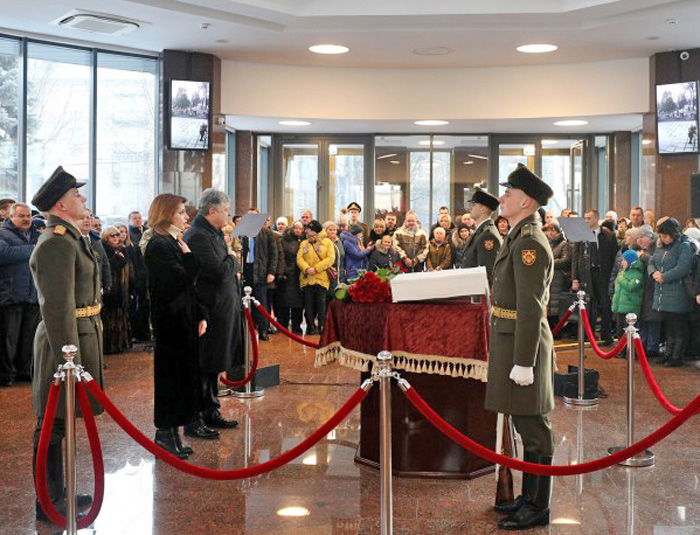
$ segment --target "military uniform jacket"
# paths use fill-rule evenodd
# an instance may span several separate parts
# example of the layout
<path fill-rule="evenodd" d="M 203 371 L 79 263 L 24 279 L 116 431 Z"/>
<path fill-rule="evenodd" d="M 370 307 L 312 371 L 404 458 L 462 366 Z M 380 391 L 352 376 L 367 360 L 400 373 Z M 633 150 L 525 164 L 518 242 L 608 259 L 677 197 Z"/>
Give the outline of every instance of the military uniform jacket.
<path fill-rule="evenodd" d="M 486 268 L 489 284 L 492 284 L 493 278 L 493 267 L 499 250 L 501 246 L 501 237 L 495 224 L 491 218 L 489 218 L 479 226 L 475 233 L 471 236 L 464 249 L 462 263 L 460 267 L 467 268 L 482 266 Z"/>
<path fill-rule="evenodd" d="M 553 272 L 553 259 L 550 247 L 538 221 L 534 215 L 520 222 L 510 231 L 496 258 L 493 274 L 491 332 L 489 350 L 488 382 L 486 392 L 485 408 L 491 411 L 519 415 L 538 415 L 547 413 L 554 407 L 553 388 L 553 340 L 546 316 L 546 309 Z M 514 365 L 534 368 L 534 384 L 525 387 L 517 385 L 508 377 Z"/>
<path fill-rule="evenodd" d="M 76 309 L 101 304 L 101 286 L 99 262 L 87 239 L 83 239 L 78 229 L 60 218 L 50 215 L 47 221 L 47 226 L 30 258 L 30 267 L 37 290 L 42 320 L 37 329 L 34 342 L 33 406 L 36 416 L 43 416 L 48 396 L 49 387 L 59 364 L 65 363 L 61 348 L 69 343 L 79 348 L 75 362 L 82 365 L 101 386 L 103 361 L 102 344 L 102 326 L 99 314 L 84 318 L 76 318 Z M 63 419 L 65 401 L 62 393 L 56 416 Z M 91 399 L 94 413 L 102 413 L 102 408 Z"/>

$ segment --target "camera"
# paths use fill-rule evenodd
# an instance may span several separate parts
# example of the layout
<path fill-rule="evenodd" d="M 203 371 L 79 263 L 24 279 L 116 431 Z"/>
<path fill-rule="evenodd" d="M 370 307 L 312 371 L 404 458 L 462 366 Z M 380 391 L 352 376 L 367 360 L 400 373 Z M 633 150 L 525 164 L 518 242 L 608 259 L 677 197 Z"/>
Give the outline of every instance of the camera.
<path fill-rule="evenodd" d="M 690 53 L 687 51 L 682 51 L 679 56 L 681 60 L 685 61 L 689 59 L 690 57 Z"/>

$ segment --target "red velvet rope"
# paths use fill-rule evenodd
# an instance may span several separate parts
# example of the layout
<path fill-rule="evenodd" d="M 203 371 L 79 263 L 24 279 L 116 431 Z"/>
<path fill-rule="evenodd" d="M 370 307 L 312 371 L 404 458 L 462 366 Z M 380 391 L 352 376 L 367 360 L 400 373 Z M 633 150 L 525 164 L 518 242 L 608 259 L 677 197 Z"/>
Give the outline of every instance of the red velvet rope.
<path fill-rule="evenodd" d="M 280 331 L 291 339 L 297 342 L 312 348 L 317 349 L 321 346 L 317 343 L 314 343 L 294 334 L 280 324 L 261 304 L 257 304 L 256 306 L 259 312 L 264 316 Z"/>
<path fill-rule="evenodd" d="M 246 320 L 248 326 L 248 330 L 252 347 L 252 363 L 248 374 L 244 379 L 237 381 L 232 381 L 227 378 L 222 376 L 220 379 L 223 384 L 230 387 L 242 387 L 252 380 L 257 371 L 259 357 L 258 352 L 258 343 L 255 326 L 253 320 L 250 309 L 248 307 L 244 307 L 244 312 Z"/>
<path fill-rule="evenodd" d="M 405 393 L 407 397 L 416 408 L 431 424 L 462 447 L 491 462 L 521 471 L 540 475 L 555 476 L 576 475 L 595 471 L 612 466 L 647 449 L 666 437 L 674 431 L 700 409 L 700 395 L 694 398 L 682 411 L 653 433 L 629 447 L 603 458 L 577 465 L 550 466 L 526 462 L 498 454 L 472 440 L 457 430 L 434 411 L 411 386 Z"/>
<path fill-rule="evenodd" d="M 308 450 L 320 441 L 352 412 L 366 396 L 366 392 L 359 387 L 345 404 L 323 425 L 299 445 L 264 463 L 246 468 L 222 471 L 196 466 L 179 459 L 161 448 L 149 439 L 130 422 L 109 399 L 94 380 L 87 383 L 87 387 L 97 400 L 124 431 L 143 447 L 162 461 L 181 471 L 197 477 L 215 480 L 232 480 L 253 477 L 276 469 L 290 462 Z"/>
<path fill-rule="evenodd" d="M 556 336 L 560 331 L 568 322 L 572 314 L 573 310 L 572 308 L 569 308 L 565 314 L 555 327 L 551 331 L 553 336 Z"/>
<path fill-rule="evenodd" d="M 610 359 L 621 353 L 625 348 L 627 344 L 627 338 L 626 334 L 623 334 L 618 343 L 610 352 L 606 352 L 601 349 L 596 342 L 594 334 L 589 323 L 589 317 L 585 308 L 580 309 L 581 316 L 580 320 L 583 321 L 584 327 L 592 348 L 598 356 L 604 359 Z"/>
<path fill-rule="evenodd" d="M 36 486 L 40 504 L 49 519 L 60 528 L 65 528 L 67 524 L 66 518 L 57 510 L 48 493 L 46 474 L 46 461 L 51 434 L 54 424 L 60 389 L 60 384 L 51 383 L 38 446 L 36 465 Z M 79 380 L 76 384 L 76 393 L 86 427 L 92 454 L 95 483 L 92 505 L 87 515 L 78 521 L 78 528 L 82 529 L 91 525 L 99 514 L 104 499 L 104 468 L 101 447 L 94 416 L 83 384 Z"/>
<path fill-rule="evenodd" d="M 643 373 L 652 392 L 664 409 L 673 415 L 679 415 L 684 409 L 677 407 L 668 400 L 662 392 L 653 374 L 644 351 L 643 345 L 641 340 L 637 335 L 633 340 L 636 352 L 639 358 Z"/>

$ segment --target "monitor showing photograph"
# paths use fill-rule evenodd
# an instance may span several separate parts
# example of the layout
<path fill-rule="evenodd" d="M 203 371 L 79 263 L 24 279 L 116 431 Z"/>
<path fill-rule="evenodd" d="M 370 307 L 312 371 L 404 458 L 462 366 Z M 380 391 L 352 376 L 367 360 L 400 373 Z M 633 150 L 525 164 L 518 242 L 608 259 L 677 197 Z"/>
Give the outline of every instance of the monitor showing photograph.
<path fill-rule="evenodd" d="M 172 80 L 170 90 L 170 139 L 169 148 L 175 150 L 208 150 L 210 145 L 210 82 Z"/>
<path fill-rule="evenodd" d="M 663 154 L 677 154 L 698 152 L 698 82 L 684 82 L 656 86 L 656 102 L 658 153 Z"/>

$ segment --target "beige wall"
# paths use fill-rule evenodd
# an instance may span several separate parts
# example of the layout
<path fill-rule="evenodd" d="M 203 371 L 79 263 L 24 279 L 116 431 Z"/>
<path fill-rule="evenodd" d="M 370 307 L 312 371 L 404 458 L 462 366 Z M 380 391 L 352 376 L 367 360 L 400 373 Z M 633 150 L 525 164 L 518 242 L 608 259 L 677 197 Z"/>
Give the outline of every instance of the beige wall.
<path fill-rule="evenodd" d="M 454 119 L 494 119 L 579 116 L 642 113 L 649 111 L 649 59 L 644 58 L 588 63 L 518 67 L 455 69 L 360 69 L 290 66 L 222 61 L 222 112 L 229 115 L 272 117 L 296 117 L 326 119 L 377 119 L 384 120 L 431 117 Z"/>

